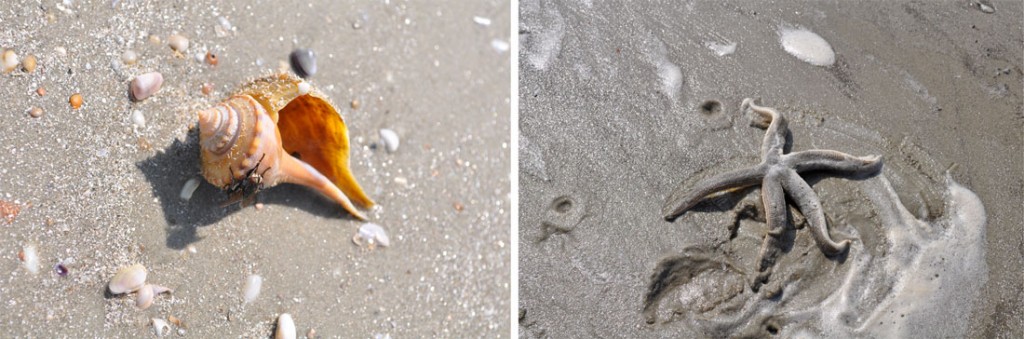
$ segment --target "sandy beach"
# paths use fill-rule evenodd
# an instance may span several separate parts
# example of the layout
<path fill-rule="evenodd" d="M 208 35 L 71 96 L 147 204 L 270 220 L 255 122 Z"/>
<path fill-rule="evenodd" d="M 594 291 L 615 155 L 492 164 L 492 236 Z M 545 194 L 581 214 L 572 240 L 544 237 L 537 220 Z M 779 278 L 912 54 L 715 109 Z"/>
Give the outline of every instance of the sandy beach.
<path fill-rule="evenodd" d="M 0 327 L 5 337 L 153 337 L 152 319 L 167 320 L 173 337 L 270 337 L 279 314 L 291 313 L 299 337 L 493 337 L 510 333 L 510 278 L 509 77 L 509 3 L 500 0 L 458 4 L 384 1 L 163 2 L 77 1 L 9 2 L 0 13 L 0 48 L 16 52 L 18 61 L 34 55 L 37 65 L 31 73 L 21 65 L 0 77 L 0 108 L 0 201 L 10 217 L 0 219 Z M 390 246 L 371 250 L 351 241 L 361 224 L 338 206 L 307 188 L 287 184 L 259 192 L 262 208 L 219 205 L 229 197 L 200 178 L 195 111 L 213 106 L 249 78 L 289 69 L 289 52 L 309 48 L 316 54 L 317 71 L 306 81 L 334 101 L 349 127 L 353 175 L 379 207 L 363 212 L 389 234 Z M 106 286 L 119 267 L 142 263 L 150 272 L 146 281 L 173 289 L 173 293 L 158 295 L 149 309 L 137 309 L 133 296 L 113 295 Z M 160 72 L 164 80 L 158 93 L 138 103 L 129 99 L 129 83 L 137 74 Z M 243 300 L 243 285 L 252 274 L 263 278 L 259 296 L 247 304 Z M 380 129 L 393 129 L 401 145 L 392 153 L 381 142 Z M 190 178 L 203 182 L 187 202 L 178 196 Z M 188 48 L 177 52 L 168 47 L 172 34 L 188 38 Z M 82 107 L 73 110 L 68 98 L 81 93 Z M 38 273 L 29 272 L 31 250 L 36 251 Z M 207 52 L 216 55 L 216 66 L 208 62 Z"/>
<path fill-rule="evenodd" d="M 797 1 L 758 3 L 741 1 L 614 4 L 584 1 L 522 1 L 520 11 L 520 280 L 519 329 L 521 337 L 935 337 L 1014 338 L 1024 335 L 1022 296 L 1022 144 L 1021 5 L 1011 1 L 929 2 L 841 2 Z M 673 222 L 664 221 L 662 209 L 667 197 L 714 175 L 758 164 L 765 130 L 751 126 L 753 114 L 740 109 L 744 98 L 759 98 L 761 105 L 775 108 L 789 120 L 792 152 L 823 149 L 882 157 L 881 171 L 871 176 L 804 175 L 820 201 L 832 238 L 853 243 L 841 256 L 826 256 L 811 237 L 804 218 L 794 207 L 771 278 L 756 292 L 750 286 L 766 227 L 760 185 L 709 198 Z M 783 39 L 790 32 L 806 32 L 825 41 L 832 57 L 818 65 L 812 52 L 789 51 Z"/>

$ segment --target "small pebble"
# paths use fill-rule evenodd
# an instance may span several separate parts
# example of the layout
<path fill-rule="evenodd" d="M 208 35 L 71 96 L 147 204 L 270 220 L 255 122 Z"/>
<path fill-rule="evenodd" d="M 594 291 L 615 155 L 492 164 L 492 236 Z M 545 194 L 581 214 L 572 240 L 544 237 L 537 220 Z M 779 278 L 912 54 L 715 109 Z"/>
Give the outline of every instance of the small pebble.
<path fill-rule="evenodd" d="M 218 59 L 216 55 L 212 52 L 207 52 L 205 56 L 205 60 L 208 65 L 214 66 L 218 65 Z"/>
<path fill-rule="evenodd" d="M 198 187 L 200 183 L 198 179 L 194 178 L 191 178 L 184 184 L 179 196 L 181 200 L 186 201 L 190 200 L 195 191 Z"/>
<path fill-rule="evenodd" d="M 34 118 L 38 118 L 42 116 L 44 112 L 41 108 L 37 107 L 32 107 L 28 112 L 30 116 Z"/>
<path fill-rule="evenodd" d="M 316 57 L 312 49 L 295 49 L 290 55 L 290 62 L 292 68 L 296 74 L 303 78 L 307 78 L 313 76 L 317 71 Z"/>
<path fill-rule="evenodd" d="M 183 322 L 178 318 L 173 315 L 169 315 L 168 317 L 168 321 L 178 327 L 183 327 Z"/>
<path fill-rule="evenodd" d="M 217 37 L 225 37 L 229 35 L 233 27 L 226 17 L 221 16 L 217 18 L 218 22 L 218 26 L 214 26 L 215 33 Z"/>
<path fill-rule="evenodd" d="M 181 35 L 173 34 L 168 37 L 168 44 L 172 50 L 182 53 L 188 50 L 189 44 L 189 40 L 185 37 Z"/>
<path fill-rule="evenodd" d="M 65 56 L 67 55 L 67 51 L 66 48 L 59 46 L 57 47 L 55 47 L 54 50 L 57 54 L 61 56 Z"/>
<path fill-rule="evenodd" d="M 310 84 L 304 81 L 298 84 L 298 94 L 300 95 L 304 95 L 309 93 L 311 89 L 311 88 Z"/>
<path fill-rule="evenodd" d="M 126 50 L 122 55 L 121 59 L 124 64 L 129 65 L 135 64 L 137 61 L 138 56 L 137 53 L 131 50 Z"/>
<path fill-rule="evenodd" d="M 262 203 L 256 203 L 254 206 L 257 211 L 263 210 L 265 207 L 266 206 Z"/>
<path fill-rule="evenodd" d="M 137 102 L 145 99 L 159 91 L 161 87 L 163 80 L 162 74 L 158 72 L 150 72 L 138 76 L 132 80 L 130 87 L 132 99 Z"/>
<path fill-rule="evenodd" d="M 33 73 L 37 67 L 37 60 L 35 56 L 33 55 L 27 55 L 22 61 L 22 65 L 24 70 L 29 73 Z"/>
<path fill-rule="evenodd" d="M 458 212 L 462 212 L 464 209 L 464 205 L 458 202 L 456 202 L 453 204 L 453 208 Z"/>
<path fill-rule="evenodd" d="M 134 110 L 131 115 L 131 119 L 136 128 L 145 128 L 146 124 L 146 120 L 144 115 L 143 114 L 140 110 Z"/>
<path fill-rule="evenodd" d="M 260 293 L 262 282 L 262 277 L 258 275 L 254 274 L 247 277 L 243 290 L 243 299 L 246 304 L 250 303 L 258 297 Z"/>
<path fill-rule="evenodd" d="M 204 83 L 201 87 L 201 91 L 204 95 L 208 95 L 212 93 L 213 89 L 213 84 L 211 83 Z"/>
<path fill-rule="evenodd" d="M 83 104 L 83 96 L 78 93 L 74 93 L 69 99 L 69 103 L 73 109 L 79 109 Z"/>
<path fill-rule="evenodd" d="M 11 71 L 15 70 L 19 62 L 17 54 L 12 50 L 5 50 L 2 55 L 2 60 L 3 72 L 6 73 L 13 72 Z"/>
<path fill-rule="evenodd" d="M 357 99 L 353 99 L 350 104 L 351 108 L 354 109 L 359 109 L 360 105 L 360 101 Z"/>
<path fill-rule="evenodd" d="M 162 41 L 161 40 L 158 35 L 149 35 L 148 38 L 148 40 L 151 44 L 156 45 L 160 45 Z"/>
<path fill-rule="evenodd" d="M 55 273 L 56 273 L 61 277 L 66 277 L 69 272 L 69 270 L 61 263 L 59 263 L 54 266 Z"/>
<path fill-rule="evenodd" d="M 400 142 L 397 133 L 390 129 L 381 129 L 379 133 L 385 147 L 389 152 L 393 152 L 397 151 Z"/>
<path fill-rule="evenodd" d="M 46 89 L 43 87 L 41 86 L 37 88 L 36 92 L 40 97 L 45 96 L 46 93 Z"/>

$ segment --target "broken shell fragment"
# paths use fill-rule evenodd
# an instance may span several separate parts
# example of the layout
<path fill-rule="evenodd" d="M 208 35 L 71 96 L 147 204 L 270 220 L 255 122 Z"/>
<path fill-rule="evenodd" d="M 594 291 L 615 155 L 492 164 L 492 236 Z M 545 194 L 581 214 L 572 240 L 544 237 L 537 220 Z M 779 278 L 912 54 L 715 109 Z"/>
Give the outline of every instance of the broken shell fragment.
<path fill-rule="evenodd" d="M 121 294 L 136 291 L 143 287 L 147 276 L 147 272 L 144 266 L 140 264 L 135 264 L 130 266 L 121 268 L 111 280 L 108 286 L 109 289 L 112 294 Z"/>
<path fill-rule="evenodd" d="M 161 337 L 170 331 L 170 327 L 168 323 L 162 319 L 156 318 L 152 318 L 151 320 L 154 331 L 157 337 Z"/>
<path fill-rule="evenodd" d="M 323 94 L 294 75 L 282 73 L 257 79 L 244 86 L 227 100 L 198 113 L 199 120 L 202 175 L 211 184 L 225 190 L 230 196 L 230 203 L 252 199 L 258 191 L 283 183 L 299 184 L 315 189 L 340 205 L 355 218 L 366 219 L 354 206 L 371 207 L 375 204 L 363 191 L 353 176 L 349 164 L 349 143 L 347 127 L 338 110 Z"/>
<path fill-rule="evenodd" d="M 279 316 L 275 332 L 274 339 L 296 339 L 296 329 L 292 317 L 288 313 L 284 313 Z"/>
<path fill-rule="evenodd" d="M 137 102 L 146 99 L 160 90 L 163 80 L 162 74 L 158 72 L 151 72 L 140 75 L 133 79 L 130 85 L 130 89 L 132 100 Z"/>
<path fill-rule="evenodd" d="M 389 239 L 384 229 L 380 225 L 372 223 L 364 223 L 359 229 L 357 233 L 353 238 L 353 242 L 361 246 L 365 245 L 371 249 L 375 248 L 376 246 L 387 247 L 390 245 Z"/>

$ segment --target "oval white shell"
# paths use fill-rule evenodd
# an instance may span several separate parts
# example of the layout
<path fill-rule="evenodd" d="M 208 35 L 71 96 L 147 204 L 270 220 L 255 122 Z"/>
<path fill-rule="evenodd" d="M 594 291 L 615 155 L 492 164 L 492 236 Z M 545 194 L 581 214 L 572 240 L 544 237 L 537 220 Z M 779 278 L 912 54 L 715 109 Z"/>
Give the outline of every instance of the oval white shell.
<path fill-rule="evenodd" d="M 130 85 L 130 89 L 132 98 L 135 102 L 141 101 L 149 97 L 159 91 L 163 82 L 162 74 L 158 72 L 150 72 L 138 76 L 133 79 Z"/>
<path fill-rule="evenodd" d="M 394 152 L 398 149 L 400 141 L 398 136 L 396 132 L 390 129 L 380 129 L 380 136 L 383 143 L 388 152 Z"/>
<path fill-rule="evenodd" d="M 116 294 L 121 294 L 136 291 L 143 287 L 148 273 L 143 265 L 139 264 L 135 264 L 131 266 L 121 268 L 111 280 L 108 286 L 111 293 Z"/>
<path fill-rule="evenodd" d="M 275 332 L 274 339 L 296 339 L 296 329 L 292 317 L 288 313 L 284 313 L 279 316 Z"/>
<path fill-rule="evenodd" d="M 262 277 L 258 275 L 254 274 L 248 277 L 244 286 L 243 291 L 244 303 L 249 303 L 255 300 L 259 296 L 261 288 L 262 282 Z"/>

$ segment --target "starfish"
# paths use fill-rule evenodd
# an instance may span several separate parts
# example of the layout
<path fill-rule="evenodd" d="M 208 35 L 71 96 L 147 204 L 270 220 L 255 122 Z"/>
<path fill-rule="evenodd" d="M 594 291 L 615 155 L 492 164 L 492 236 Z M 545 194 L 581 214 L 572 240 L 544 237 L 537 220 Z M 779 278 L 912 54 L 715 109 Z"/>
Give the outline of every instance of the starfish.
<path fill-rule="evenodd" d="M 762 161 L 754 166 L 717 175 L 702 181 L 688 191 L 676 190 L 667 198 L 663 208 L 664 219 L 671 222 L 708 196 L 723 191 L 761 185 L 761 197 L 765 210 L 768 229 L 759 254 L 758 276 L 752 286 L 755 292 L 761 283 L 766 282 L 780 247 L 780 240 L 784 232 L 787 221 L 787 194 L 806 218 L 813 238 L 821 250 L 828 256 L 836 255 L 847 250 L 851 242 L 847 239 L 837 243 L 830 238 L 819 198 L 810 186 L 798 173 L 812 171 L 835 172 L 849 174 L 861 174 L 876 173 L 881 167 L 880 157 L 875 155 L 859 157 L 832 150 L 811 150 L 787 153 L 787 138 L 789 132 L 785 118 L 774 109 L 755 105 L 752 99 L 748 98 L 741 103 L 741 112 L 753 111 L 756 115 L 751 125 L 766 129 L 761 149 Z"/>

